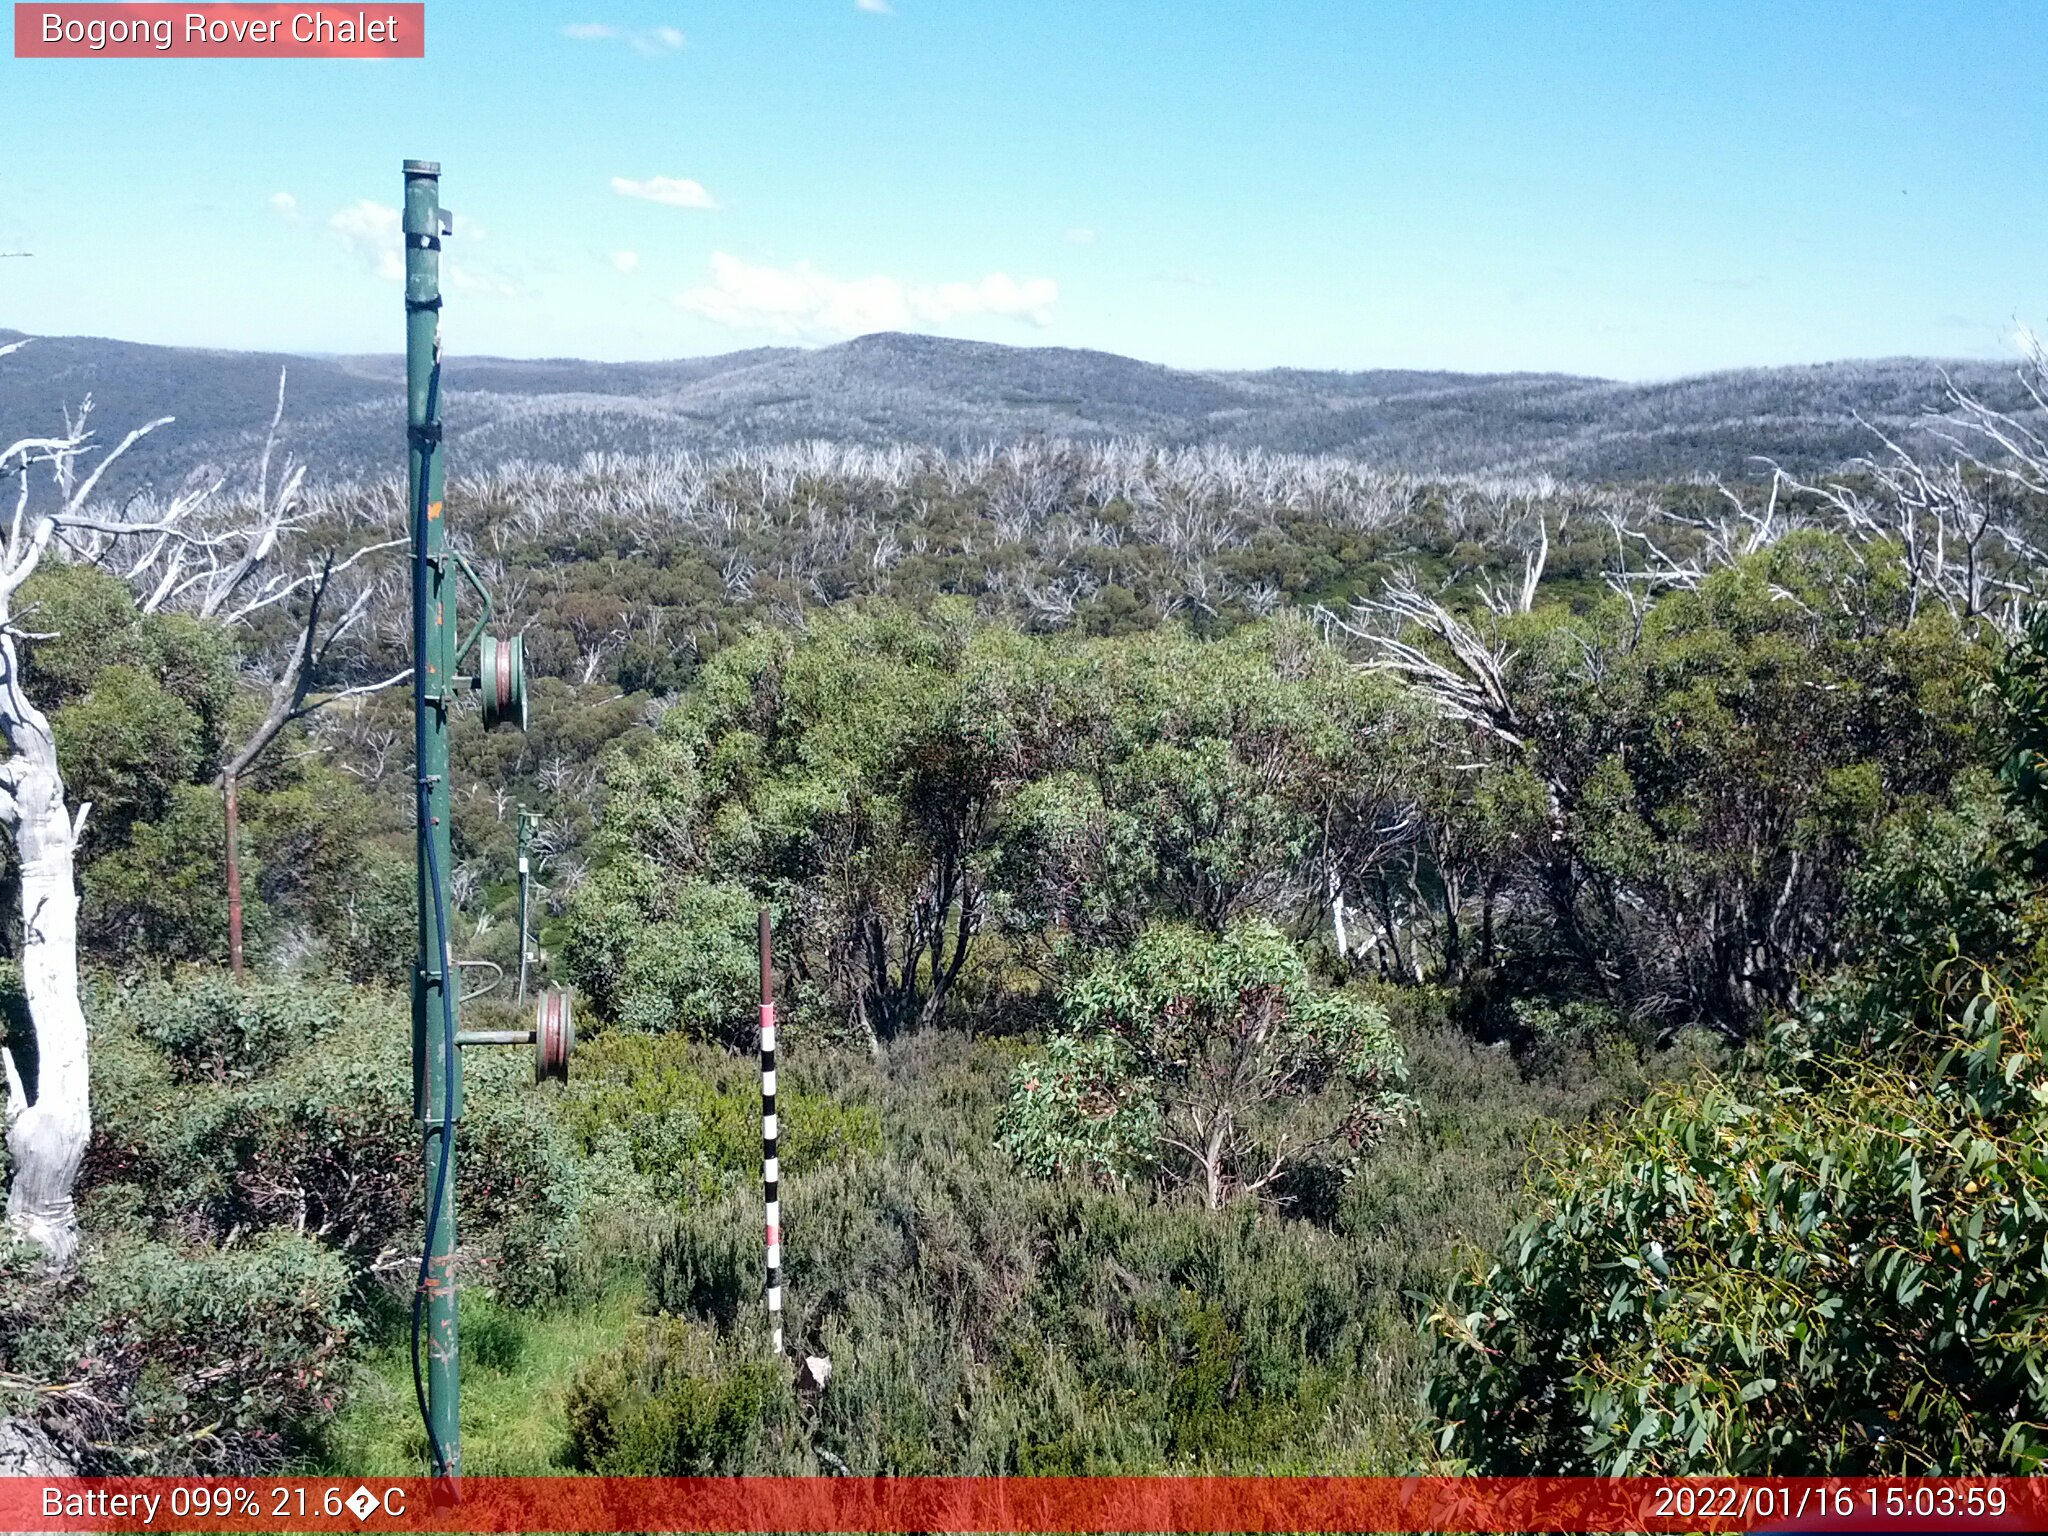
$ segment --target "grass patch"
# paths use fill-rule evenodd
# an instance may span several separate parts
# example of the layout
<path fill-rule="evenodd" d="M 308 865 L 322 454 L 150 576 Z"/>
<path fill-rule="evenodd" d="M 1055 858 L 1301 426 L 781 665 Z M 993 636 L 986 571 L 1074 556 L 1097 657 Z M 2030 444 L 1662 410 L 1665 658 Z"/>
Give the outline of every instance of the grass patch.
<path fill-rule="evenodd" d="M 566 1406 L 570 1385 L 585 1362 L 615 1347 L 643 1303 L 639 1283 L 622 1280 L 600 1294 L 570 1304 L 521 1312 L 480 1297 L 464 1297 L 461 1321 L 464 1348 L 462 1430 L 464 1471 L 471 1475 L 553 1475 L 569 1472 Z M 313 1475 L 384 1476 L 425 1475 L 428 1449 L 416 1409 L 407 1334 L 400 1332 L 371 1351 L 361 1363 L 348 1406 L 330 1428 Z"/>

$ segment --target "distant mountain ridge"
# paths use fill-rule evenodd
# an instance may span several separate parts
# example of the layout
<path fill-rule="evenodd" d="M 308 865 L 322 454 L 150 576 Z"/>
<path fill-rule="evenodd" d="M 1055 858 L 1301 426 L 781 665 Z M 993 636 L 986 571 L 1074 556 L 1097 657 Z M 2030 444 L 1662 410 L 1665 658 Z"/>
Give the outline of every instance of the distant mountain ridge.
<path fill-rule="evenodd" d="M 1877 445 L 1865 422 L 1895 436 L 1918 437 L 1921 419 L 1944 404 L 1944 379 L 2009 409 L 2024 404 L 2010 364 L 1905 358 L 1733 371 L 1644 385 L 1558 374 L 1461 374 L 1434 370 L 1187 372 L 1098 351 L 1010 346 L 882 332 L 820 349 L 774 348 L 646 364 L 451 356 L 446 363 L 446 421 L 456 470 L 519 460 L 574 462 L 587 452 L 712 451 L 808 438 L 957 449 L 1034 437 L 1109 438 L 1354 457 L 1380 469 L 1421 473 L 1529 474 L 1609 481 L 1758 473 L 1760 456 L 1807 473 L 1828 469 Z M 250 459 L 268 421 L 280 366 L 288 369 L 288 443 L 323 478 L 381 478 L 402 465 L 402 357 L 308 356 L 163 347 L 95 338 L 41 337 L 0 363 L 0 433 L 45 429 L 90 392 L 104 432 L 175 414 L 131 471 L 160 486 L 208 469 L 236 469 Z"/>

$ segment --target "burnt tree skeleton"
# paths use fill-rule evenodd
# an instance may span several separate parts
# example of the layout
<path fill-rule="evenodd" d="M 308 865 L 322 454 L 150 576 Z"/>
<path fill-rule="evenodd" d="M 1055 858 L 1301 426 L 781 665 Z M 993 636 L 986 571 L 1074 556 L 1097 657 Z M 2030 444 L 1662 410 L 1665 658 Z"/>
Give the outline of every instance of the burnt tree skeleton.
<path fill-rule="evenodd" d="M 22 984 L 32 1029 L 32 1051 L 12 1039 L 0 1051 L 6 1084 L 6 1136 L 12 1167 L 8 1204 L 8 1226 L 16 1236 L 44 1250 L 54 1268 L 68 1268 L 76 1252 L 79 1229 L 72 1191 L 92 1130 L 86 1025 L 78 989 L 76 846 L 91 806 L 69 809 L 50 720 L 29 697 L 22 677 L 21 646 L 40 637 L 17 622 L 16 597 L 54 545 L 61 552 L 76 539 L 153 538 L 161 549 L 193 537 L 181 524 L 206 493 L 177 498 L 155 518 L 110 521 L 86 511 L 103 475 L 140 440 L 171 419 L 162 417 L 132 431 L 80 478 L 84 462 L 93 449 L 89 397 L 58 436 L 24 437 L 0 449 L 0 477 L 19 482 L 0 560 L 0 727 L 11 753 L 0 767 L 0 821 L 13 841 L 20 868 Z M 51 494 L 36 496 L 37 469 L 45 469 Z M 27 344 L 0 345 L 0 358 Z"/>

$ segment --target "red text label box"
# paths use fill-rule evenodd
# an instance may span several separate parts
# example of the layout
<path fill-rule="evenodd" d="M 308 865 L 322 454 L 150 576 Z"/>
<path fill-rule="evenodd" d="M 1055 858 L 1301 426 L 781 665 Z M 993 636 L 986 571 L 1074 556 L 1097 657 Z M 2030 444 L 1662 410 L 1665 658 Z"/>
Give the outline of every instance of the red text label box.
<path fill-rule="evenodd" d="M 65 3 L 45 4 L 17 3 L 14 7 L 14 53 L 17 58 L 424 58 L 424 3 L 333 5 L 256 3 Z"/>

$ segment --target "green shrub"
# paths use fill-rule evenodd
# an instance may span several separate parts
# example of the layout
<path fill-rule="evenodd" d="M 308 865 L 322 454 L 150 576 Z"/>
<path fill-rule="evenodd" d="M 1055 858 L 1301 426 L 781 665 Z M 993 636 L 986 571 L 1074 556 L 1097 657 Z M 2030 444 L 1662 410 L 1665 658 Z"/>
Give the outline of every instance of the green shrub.
<path fill-rule="evenodd" d="M 1215 1216 L 1194 1205 L 1062 1181 L 1020 1181 L 991 1142 L 1014 1050 L 937 1034 L 892 1048 L 882 1084 L 887 1140 L 880 1154 L 786 1174 L 782 1190 L 786 1322 L 793 1353 L 829 1355 L 834 1374 L 796 1440 L 763 1446 L 750 1470 L 815 1471 L 840 1465 L 862 1474 L 1351 1469 L 1395 1465 L 1410 1413 L 1378 1410 L 1389 1353 L 1412 1354 L 1413 1326 L 1347 1237 L 1244 1203 Z M 650 1299 L 690 1324 L 735 1341 L 761 1328 L 762 1261 L 759 1191 L 739 1184 L 718 1200 L 678 1211 L 649 1271 Z"/>
<path fill-rule="evenodd" d="M 188 967 L 166 977 L 146 981 L 119 995 L 119 1004 L 140 1036 L 162 1048 L 178 1081 L 243 1079 L 270 1070 L 291 1053 L 315 1040 L 346 1004 L 315 985 L 294 981 L 241 981 L 218 970 Z"/>
<path fill-rule="evenodd" d="M 34 1257 L 19 1247 L 0 1252 L 0 1355 L 8 1361 L 7 1392 L 23 1381 L 63 1384 L 10 1401 L 0 1391 L 0 1411 L 32 1411 L 91 1472 L 236 1475 L 280 1469 L 337 1408 L 356 1324 L 348 1306 L 351 1270 L 342 1257 L 293 1232 L 270 1232 L 242 1248 L 197 1248 L 145 1241 L 93 1244 L 77 1270 L 59 1281 L 36 1273 Z"/>
<path fill-rule="evenodd" d="M 152 961 L 225 961 L 228 947 L 228 902 L 222 865 L 223 805 L 219 788 L 211 784 L 173 784 L 163 791 L 164 802 L 152 819 L 130 821 L 119 840 L 81 868 L 81 937 L 89 952 L 118 957 L 148 956 Z M 251 952 L 259 952 L 271 928 L 272 914 L 258 892 L 265 863 L 254 839 L 245 837 L 242 853 L 245 938 Z"/>
<path fill-rule="evenodd" d="M 1236 1195 L 1276 1198 L 1283 1178 L 1321 1169 L 1341 1180 L 1372 1141 L 1407 1110 L 1409 1100 L 1394 1090 L 1404 1076 L 1401 1052 L 1382 1006 L 1367 997 L 1318 989 L 1296 947 L 1271 924 L 1245 921 L 1216 936 L 1178 924 L 1147 929 L 1127 953 L 1105 955 L 1070 983 L 1061 998 L 1065 1032 L 1017 1069 L 1000 1139 L 1020 1167 L 1041 1176 L 1072 1172 L 1120 1178 L 1153 1173 L 1171 1185 L 1197 1188 L 1212 1210 Z"/>
<path fill-rule="evenodd" d="M 1197 1208 L 1070 1186 L 1017 1185 L 997 1163 L 967 1164 L 883 1163 L 836 1169 L 792 1188 L 784 1222 L 793 1336 L 835 1359 L 835 1380 L 823 1403 L 818 1441 L 857 1470 L 899 1473 L 1310 1468 L 1334 1464 L 1316 1445 L 1329 1410 L 1372 1370 L 1372 1312 L 1337 1237 L 1242 1206 L 1218 1219 Z"/>
<path fill-rule="evenodd" d="M 368 844 L 362 848 L 360 866 L 344 890 L 326 892 L 319 915 L 328 963 L 340 974 L 355 982 L 407 987 L 416 952 L 417 890 L 413 859 L 391 849 Z"/>
<path fill-rule="evenodd" d="M 743 1305 L 760 1302 L 764 1279 L 762 1203 L 759 1191 L 737 1191 L 725 1198 L 691 1203 L 660 1237 L 649 1272 L 648 1293 L 650 1304 L 660 1311 L 703 1318 L 729 1329 L 739 1321 Z"/>
<path fill-rule="evenodd" d="M 456 1159 L 462 1230 L 475 1255 L 464 1281 L 510 1303 L 529 1303 L 567 1293 L 603 1274 L 611 1257 L 599 1248 L 599 1231 L 617 1232 L 633 1215 L 638 1192 L 605 1187 L 602 1174 L 578 1155 L 574 1138 L 561 1123 L 561 1090 L 534 1083 L 531 1055 L 527 1050 L 486 1048 L 468 1050 L 464 1062 L 463 1112 Z"/>
<path fill-rule="evenodd" d="M 419 1154 L 410 1115 L 409 1026 L 395 1000 L 305 980 L 232 980 L 197 970 L 129 989 L 99 988 L 93 998 L 95 1131 L 86 1171 L 87 1191 L 110 1185 L 136 1185 L 167 1229 L 215 1238 L 280 1226 L 306 1233 L 367 1263 L 418 1219 Z"/>
<path fill-rule="evenodd" d="M 763 1441 L 790 1418 L 790 1380 L 780 1365 L 764 1359 L 766 1339 L 748 1336 L 750 1358 L 735 1359 L 735 1344 L 700 1326 L 666 1316 L 641 1323 L 618 1350 L 599 1358 L 581 1373 L 570 1391 L 567 1414 L 572 1464 L 583 1470 L 613 1476 L 696 1476 L 736 1472 L 759 1463 Z"/>
<path fill-rule="evenodd" d="M 1987 1008 L 1976 1038 L 1954 1038 L 1956 1077 L 1929 1084 L 1894 1066 L 1840 1061 L 1799 1082 L 1778 1075 L 1752 1085 L 1716 1082 L 1666 1093 L 1628 1126 L 1557 1171 L 1547 1212 L 1514 1233 L 1499 1265 L 1450 1297 L 1433 1319 L 1444 1350 L 1432 1394 L 1446 1450 L 1489 1474 L 2035 1472 L 2048 1462 L 2048 1181 L 2031 1151 L 2048 1140 L 2048 1038 L 2033 1019 Z M 1957 1082 L 1971 1057 L 2007 1091 L 1981 1096 Z"/>
<path fill-rule="evenodd" d="M 423 1161 L 411 1103 L 410 1028 L 403 998 L 311 979 L 248 978 L 240 982 L 197 969 L 129 988 L 97 987 L 90 998 L 96 1125 L 84 1178 L 88 1203 L 139 1205 L 158 1234 L 227 1240 L 282 1226 L 349 1255 L 364 1287 L 379 1256 L 411 1245 L 423 1216 Z M 473 1281 L 518 1299 L 554 1292 L 578 1271 L 588 1247 L 584 1227 L 610 1203 L 576 1153 L 555 1112 L 559 1090 L 535 1087 L 526 1052 L 487 1049 L 468 1052 L 456 1169 L 465 1243 L 474 1256 Z"/>
<path fill-rule="evenodd" d="M 642 1035 L 613 1030 L 579 1053 L 563 1107 L 564 1121 L 577 1145 L 588 1154 L 615 1140 L 657 1199 L 668 1201 L 711 1198 L 733 1177 L 757 1176 L 762 1162 L 758 1062 L 678 1035 Z M 833 1075 L 837 1064 L 854 1060 L 829 1053 L 792 1065 L 785 1054 L 778 1094 L 783 1165 L 791 1169 L 819 1167 L 878 1149 L 881 1137 L 878 1109 L 855 1091 L 834 1095 L 811 1086 Z"/>
<path fill-rule="evenodd" d="M 699 880 L 663 881 L 658 915 L 650 917 L 613 892 L 613 888 L 646 883 L 644 868 L 601 870 L 587 892 L 579 893 L 563 958 L 565 973 L 592 995 L 608 1018 L 631 1029 L 654 1032 L 678 1031 L 704 1038 L 743 1043 L 754 1021 L 758 986 L 757 926 L 759 905 L 744 889 L 728 883 Z"/>

